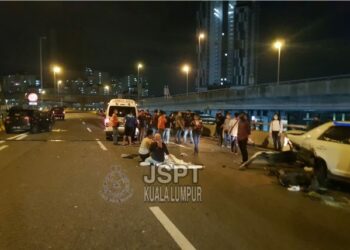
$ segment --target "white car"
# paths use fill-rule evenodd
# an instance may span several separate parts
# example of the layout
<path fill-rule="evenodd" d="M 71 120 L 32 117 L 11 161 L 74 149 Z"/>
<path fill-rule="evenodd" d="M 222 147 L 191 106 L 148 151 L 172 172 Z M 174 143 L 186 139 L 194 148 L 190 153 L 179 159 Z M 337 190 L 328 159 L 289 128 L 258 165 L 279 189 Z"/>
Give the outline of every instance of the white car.
<path fill-rule="evenodd" d="M 313 166 L 318 180 L 321 185 L 325 186 L 328 179 L 339 179 L 349 181 L 350 179 L 350 121 L 342 122 L 335 122 L 328 122 L 304 133 L 296 133 L 292 131 L 288 131 L 286 135 L 296 150 L 298 150 L 298 154 L 299 158 L 309 165 Z"/>

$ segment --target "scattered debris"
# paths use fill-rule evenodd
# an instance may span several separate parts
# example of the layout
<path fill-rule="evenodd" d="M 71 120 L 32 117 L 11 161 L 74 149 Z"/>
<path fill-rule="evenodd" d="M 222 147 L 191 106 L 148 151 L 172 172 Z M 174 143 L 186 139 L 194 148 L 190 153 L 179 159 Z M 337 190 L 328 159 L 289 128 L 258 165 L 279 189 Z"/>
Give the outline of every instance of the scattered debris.
<path fill-rule="evenodd" d="M 301 190 L 300 186 L 291 186 L 286 189 L 289 191 L 299 192 Z"/>

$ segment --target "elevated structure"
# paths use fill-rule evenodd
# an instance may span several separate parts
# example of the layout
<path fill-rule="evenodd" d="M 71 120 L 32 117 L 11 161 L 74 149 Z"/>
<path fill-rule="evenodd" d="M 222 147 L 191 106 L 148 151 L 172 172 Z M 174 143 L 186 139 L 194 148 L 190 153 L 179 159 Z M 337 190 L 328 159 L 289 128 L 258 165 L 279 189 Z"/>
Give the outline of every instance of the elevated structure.
<path fill-rule="evenodd" d="M 282 110 L 286 111 L 290 110 L 301 111 L 350 111 L 350 75 L 337 76 L 281 82 L 278 86 L 274 83 L 268 84 L 261 84 L 239 88 L 227 88 L 197 93 L 189 93 L 189 95 L 178 95 L 166 100 L 163 98 L 151 98 L 145 99 L 140 102 L 141 107 L 152 109 L 161 108 L 168 111 L 183 110 L 191 109 L 192 110 L 217 110 L 221 109 L 232 110 Z"/>

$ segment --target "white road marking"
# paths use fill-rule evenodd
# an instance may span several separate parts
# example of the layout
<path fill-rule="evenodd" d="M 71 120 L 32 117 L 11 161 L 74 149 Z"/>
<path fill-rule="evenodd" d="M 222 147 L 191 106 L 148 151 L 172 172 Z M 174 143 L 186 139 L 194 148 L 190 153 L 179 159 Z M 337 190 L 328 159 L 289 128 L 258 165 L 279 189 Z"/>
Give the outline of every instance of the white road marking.
<path fill-rule="evenodd" d="M 83 120 L 82 124 L 85 125 L 86 124 Z"/>
<path fill-rule="evenodd" d="M 18 134 L 18 135 L 7 138 L 7 140 L 12 140 L 18 138 L 16 137 L 20 137 L 26 134 L 27 133 L 20 133 L 22 134 Z"/>
<path fill-rule="evenodd" d="M 53 139 L 48 141 L 52 142 L 63 142 L 65 140 L 55 139 Z"/>
<path fill-rule="evenodd" d="M 8 147 L 8 145 L 4 145 L 0 147 L 0 151 Z"/>
<path fill-rule="evenodd" d="M 151 211 L 160 222 L 167 231 L 178 245 L 181 249 L 190 250 L 195 249 L 194 247 L 187 239 L 178 229 L 163 212 L 159 207 L 155 206 L 156 207 L 148 207 Z"/>
<path fill-rule="evenodd" d="M 28 136 L 28 134 L 22 134 L 22 135 L 16 138 L 15 140 L 21 140 Z"/>
<path fill-rule="evenodd" d="M 87 129 L 91 134 L 92 130 L 88 127 L 87 128 Z"/>
<path fill-rule="evenodd" d="M 173 142 L 169 142 L 169 144 L 176 145 L 183 148 L 190 148 L 187 146 L 183 146 L 185 145 L 175 143 Z"/>
<path fill-rule="evenodd" d="M 2 140 L 1 139 L 0 144 L 6 142 Z"/>
<path fill-rule="evenodd" d="M 96 139 L 96 141 L 99 145 L 102 150 L 107 151 L 107 149 L 99 139 Z"/>

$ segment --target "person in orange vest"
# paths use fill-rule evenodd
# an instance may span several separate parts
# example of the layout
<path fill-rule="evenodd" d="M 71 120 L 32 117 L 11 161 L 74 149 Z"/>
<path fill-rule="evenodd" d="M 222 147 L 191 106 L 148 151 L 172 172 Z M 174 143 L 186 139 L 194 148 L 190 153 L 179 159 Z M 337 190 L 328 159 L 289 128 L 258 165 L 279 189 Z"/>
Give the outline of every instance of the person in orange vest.
<path fill-rule="evenodd" d="M 117 113 L 118 115 L 118 112 L 116 108 L 113 112 L 113 114 L 110 119 L 111 125 L 113 129 L 113 143 L 114 145 L 118 145 L 118 135 L 119 137 L 118 131 L 118 127 L 119 123 Z"/>
<path fill-rule="evenodd" d="M 167 121 L 166 116 L 164 112 L 162 112 L 159 117 L 158 120 L 158 125 L 157 123 L 158 127 L 157 125 L 158 129 L 158 133 L 162 136 L 163 139 L 163 135 L 165 128 L 165 126 Z"/>

